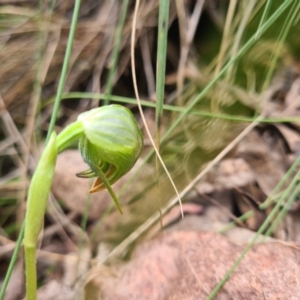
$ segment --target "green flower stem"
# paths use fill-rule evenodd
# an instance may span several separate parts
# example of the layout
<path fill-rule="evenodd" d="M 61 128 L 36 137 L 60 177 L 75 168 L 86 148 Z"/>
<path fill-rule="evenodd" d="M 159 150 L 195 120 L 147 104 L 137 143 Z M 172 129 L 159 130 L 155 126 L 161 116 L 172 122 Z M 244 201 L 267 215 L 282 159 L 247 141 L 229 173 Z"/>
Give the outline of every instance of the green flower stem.
<path fill-rule="evenodd" d="M 29 190 L 28 195 L 27 209 L 25 221 L 24 247 L 25 253 L 26 290 L 26 300 L 35 300 L 36 298 L 37 283 L 36 268 L 36 247 L 38 236 L 44 220 L 44 216 L 54 173 L 56 163 L 57 151 L 56 133 L 53 132 L 47 145 L 40 159 L 37 167 L 32 179 Z"/>
<path fill-rule="evenodd" d="M 66 127 L 63 131 L 61 131 L 57 137 L 57 152 L 60 153 L 69 147 L 75 142 L 79 140 L 79 138 L 83 135 L 84 131 L 83 125 L 81 121 L 77 121 L 73 123 L 72 123 Z"/>
<path fill-rule="evenodd" d="M 37 290 L 37 282 L 36 261 L 36 245 L 26 245 L 28 246 L 24 246 L 25 258 L 25 263 L 26 283 L 26 300 L 36 300 L 37 298 L 37 294 L 36 296 Z"/>

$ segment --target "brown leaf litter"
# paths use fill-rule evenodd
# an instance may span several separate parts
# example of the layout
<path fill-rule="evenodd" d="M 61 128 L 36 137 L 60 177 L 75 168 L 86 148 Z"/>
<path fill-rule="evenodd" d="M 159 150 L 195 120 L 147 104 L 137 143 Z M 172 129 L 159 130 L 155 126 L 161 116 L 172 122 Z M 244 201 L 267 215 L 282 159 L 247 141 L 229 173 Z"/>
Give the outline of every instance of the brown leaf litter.
<path fill-rule="evenodd" d="M 162 234 L 154 239 L 138 246 L 129 262 L 123 265 L 111 267 L 112 275 L 98 276 L 101 266 L 97 272 L 97 266 L 91 273 L 85 288 L 86 299 L 93 300 L 99 299 L 146 300 L 174 299 L 197 300 L 206 298 L 227 272 L 243 250 L 245 246 L 233 242 L 222 236 L 215 233 L 188 231 L 178 231 L 170 233 Z M 299 244 L 284 244 L 279 241 L 255 245 L 249 252 L 219 293 L 214 299 L 218 300 L 237 299 L 247 299 L 251 300 L 266 299 L 300 299 L 300 294 L 299 282 L 300 278 L 299 267 L 300 259 Z"/>

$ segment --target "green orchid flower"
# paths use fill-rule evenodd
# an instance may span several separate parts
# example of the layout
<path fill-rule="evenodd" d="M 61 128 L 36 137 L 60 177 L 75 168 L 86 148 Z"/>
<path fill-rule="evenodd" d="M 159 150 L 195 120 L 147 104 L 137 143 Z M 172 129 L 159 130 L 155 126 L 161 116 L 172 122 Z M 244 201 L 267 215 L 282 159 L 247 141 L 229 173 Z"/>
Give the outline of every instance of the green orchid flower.
<path fill-rule="evenodd" d="M 79 149 L 84 161 L 89 165 L 89 169 L 81 172 L 77 174 L 78 177 L 87 178 L 96 177 L 96 181 L 90 190 L 90 194 L 107 188 L 121 214 L 122 210 L 118 200 L 111 186 L 115 182 L 128 172 L 134 165 L 140 154 L 143 147 L 143 136 L 133 115 L 129 109 L 119 105 L 111 105 L 93 109 L 87 112 L 80 114 L 77 121 L 67 126 L 57 137 L 54 131 L 41 157 L 31 182 L 28 195 L 28 202 L 25 223 L 24 245 L 25 253 L 26 279 L 27 284 L 26 293 L 27 300 L 36 300 L 37 279 L 36 270 L 36 246 L 39 233 L 42 227 L 49 194 L 54 174 L 57 154 L 63 151 L 75 142 L 79 141 Z"/>
<path fill-rule="evenodd" d="M 84 132 L 79 140 L 79 149 L 85 162 L 89 165 L 90 169 L 81 172 L 75 175 L 82 178 L 89 178 L 98 177 L 89 192 L 93 193 L 107 188 L 114 200 L 120 212 L 122 212 L 120 205 L 110 185 L 114 183 L 131 169 L 134 165 L 140 154 L 143 147 L 143 137 L 136 121 L 130 110 L 120 105 L 110 105 L 90 110 L 79 115 L 78 122 L 82 122 Z"/>
<path fill-rule="evenodd" d="M 122 210 L 118 200 L 111 186 L 114 183 L 124 175 L 131 170 L 139 156 L 143 147 L 143 136 L 133 115 L 130 110 L 120 105 L 108 105 L 85 112 L 79 115 L 77 121 L 71 124 L 62 131 L 58 136 L 58 152 L 62 151 L 71 145 L 75 140 L 79 140 L 79 150 L 84 160 L 90 168 L 75 175 L 79 177 L 84 178 L 97 178 L 89 192 L 94 193 L 107 188 L 121 214 Z"/>

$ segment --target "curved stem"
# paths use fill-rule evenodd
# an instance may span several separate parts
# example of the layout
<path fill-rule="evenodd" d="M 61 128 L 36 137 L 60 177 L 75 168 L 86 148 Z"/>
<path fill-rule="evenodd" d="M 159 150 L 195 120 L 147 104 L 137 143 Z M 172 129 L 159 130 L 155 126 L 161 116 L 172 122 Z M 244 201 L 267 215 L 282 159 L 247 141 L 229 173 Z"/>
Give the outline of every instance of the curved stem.
<path fill-rule="evenodd" d="M 59 154 L 71 145 L 80 138 L 84 131 L 83 125 L 81 121 L 76 121 L 76 122 L 69 124 L 65 129 L 61 131 L 57 137 L 57 150 Z"/>
<path fill-rule="evenodd" d="M 32 178 L 28 193 L 27 206 L 25 221 L 24 243 L 25 261 L 26 285 L 26 300 L 35 300 L 36 298 L 37 287 L 36 262 L 36 247 L 39 233 L 43 225 L 45 212 L 46 210 L 48 199 L 51 188 L 56 164 L 57 152 L 57 145 L 56 134 L 54 131 L 39 161 L 38 165 Z"/>

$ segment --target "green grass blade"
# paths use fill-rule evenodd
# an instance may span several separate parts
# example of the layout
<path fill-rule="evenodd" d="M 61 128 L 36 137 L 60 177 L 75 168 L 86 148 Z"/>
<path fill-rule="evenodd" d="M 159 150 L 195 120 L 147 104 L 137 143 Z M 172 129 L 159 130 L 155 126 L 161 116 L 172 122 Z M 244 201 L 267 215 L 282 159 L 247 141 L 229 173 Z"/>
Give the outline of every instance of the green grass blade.
<path fill-rule="evenodd" d="M 167 54 L 167 37 L 168 33 L 169 11 L 169 0 L 160 0 L 159 10 L 158 31 L 156 70 L 156 103 L 155 126 L 155 141 L 158 152 L 160 148 L 160 141 L 161 131 L 163 112 L 164 96 L 165 82 L 166 62 Z M 159 179 L 159 161 L 157 156 L 155 165 L 156 167 L 156 176 L 158 196 L 157 198 L 159 212 L 161 213 L 161 189 Z M 162 222 L 162 215 L 161 218 L 161 228 L 163 227 Z"/>
<path fill-rule="evenodd" d="M 159 12 L 158 35 L 157 57 L 156 78 L 156 145 L 159 150 L 161 128 L 163 112 L 164 97 L 165 81 L 166 63 L 167 43 L 168 28 L 169 16 L 169 0 L 160 0 Z"/>
<path fill-rule="evenodd" d="M 24 235 L 25 227 L 25 223 L 24 220 L 19 234 L 19 235 L 18 239 L 16 243 L 14 251 L 7 271 L 5 275 L 4 281 L 3 281 L 0 293 L 0 300 L 3 300 L 5 295 L 5 292 L 9 282 L 15 265 L 17 260 L 20 248 L 21 247 Z"/>
<path fill-rule="evenodd" d="M 107 105 L 109 104 L 112 90 L 114 77 L 117 65 L 120 50 L 122 38 L 122 33 L 128 9 L 129 4 L 129 0 L 124 0 L 123 2 L 120 19 L 115 32 L 115 38 L 113 50 L 112 55 L 112 63 L 111 67 L 109 71 L 106 87 L 106 97 L 103 104 Z"/>
<path fill-rule="evenodd" d="M 225 275 L 221 281 L 216 286 L 208 297 L 207 300 L 212 300 L 227 281 L 243 259 L 249 250 L 252 248 L 256 241 L 259 237 L 268 227 L 274 219 L 278 210 L 283 203 L 284 197 L 282 197 L 280 201 L 278 201 L 274 208 L 269 215 L 262 225 L 259 229 L 254 237 L 244 250 L 243 250 L 241 254 L 230 269 Z M 291 168 L 296 168 L 294 167 L 299 166 L 300 161 L 300 157 L 294 163 Z M 298 180 L 297 176 L 295 176 L 291 183 L 292 187 Z M 285 197 L 290 191 L 290 190 L 286 190 L 285 193 Z M 281 180 L 278 185 L 282 184 Z"/>
<path fill-rule="evenodd" d="M 267 3 L 266 3 L 264 11 L 261 19 L 256 33 L 256 39 L 260 39 L 259 38 L 261 35 L 261 28 L 265 21 L 267 16 L 270 9 L 271 3 L 272 0 L 267 0 Z"/>
<path fill-rule="evenodd" d="M 271 235 L 277 227 L 280 222 L 288 212 L 288 211 L 297 198 L 300 192 L 300 187 L 297 181 L 294 181 L 294 185 L 290 184 L 291 185 L 287 188 L 286 193 L 285 195 L 282 195 L 282 199 L 278 200 L 282 203 L 284 203 L 285 198 L 294 188 L 294 191 L 282 208 L 278 214 L 275 220 L 273 220 L 272 224 L 265 234 L 266 237 Z M 299 178 L 300 174 L 300 170 L 295 177 Z"/>
<path fill-rule="evenodd" d="M 162 109 L 169 111 L 176 112 L 180 113 L 193 114 L 205 117 L 217 118 L 226 120 L 242 122 L 252 122 L 256 120 L 256 117 L 236 116 L 227 114 L 219 113 L 213 113 L 208 111 L 196 110 L 189 110 L 187 113 L 187 108 L 173 105 L 164 104 Z M 105 94 L 101 94 L 80 92 L 73 92 L 62 95 L 62 99 L 86 98 L 93 99 L 103 99 L 107 96 Z M 258 122 L 263 123 L 273 123 L 294 122 L 300 122 L 300 117 L 288 117 L 284 118 L 280 117 L 274 118 L 263 118 Z M 113 95 L 112 95 L 110 99 L 116 102 L 130 104 L 136 104 L 136 99 Z M 156 108 L 156 104 L 146 100 L 140 100 L 142 106 L 152 108 Z M 49 104 L 50 100 L 47 104 Z"/>
<path fill-rule="evenodd" d="M 47 136 L 46 143 L 50 138 L 51 134 L 54 128 L 59 109 L 64 87 L 66 79 L 68 68 L 71 55 L 74 38 L 79 14 L 80 6 L 80 0 L 75 0 L 75 4 L 72 19 L 67 45 L 60 79 L 59 81 L 58 88 L 56 95 L 55 101 L 50 123 Z"/>
<path fill-rule="evenodd" d="M 233 221 L 227 224 L 219 230 L 218 229 L 218 233 L 222 234 L 231 229 L 235 227 L 236 227 L 237 223 L 236 221 Z M 249 218 L 254 216 L 254 212 L 252 209 L 241 216 L 237 218 L 238 221 L 243 222 L 249 219 Z"/>
<path fill-rule="evenodd" d="M 276 186 L 272 192 L 271 195 L 269 195 L 265 202 L 260 205 L 259 208 L 262 210 L 266 209 L 266 208 L 275 203 L 274 202 L 273 199 L 276 194 L 281 190 L 288 180 L 299 166 L 300 164 L 300 157 L 298 157 L 296 161 L 294 163 L 286 173 L 280 181 Z"/>
<path fill-rule="evenodd" d="M 295 1 L 293 6 L 289 12 L 286 18 L 279 35 L 278 41 L 278 45 L 275 50 L 273 55 L 272 58 L 265 81 L 264 80 L 263 90 L 265 90 L 269 85 L 275 69 L 277 61 L 285 41 L 287 37 L 288 33 L 291 28 L 293 23 L 297 16 L 299 11 L 300 3 Z"/>

